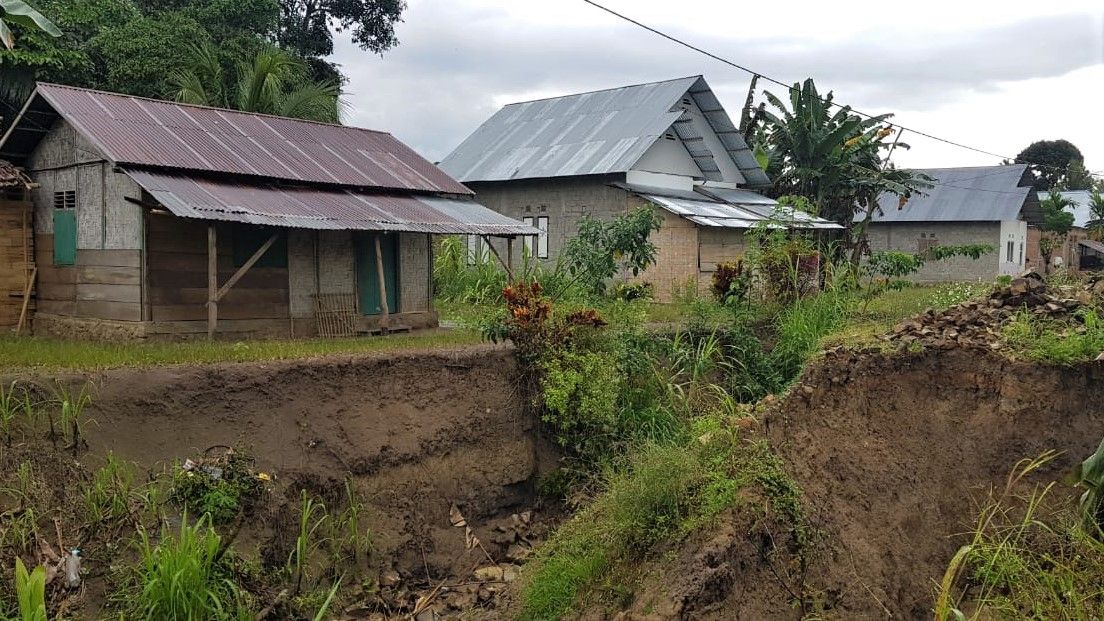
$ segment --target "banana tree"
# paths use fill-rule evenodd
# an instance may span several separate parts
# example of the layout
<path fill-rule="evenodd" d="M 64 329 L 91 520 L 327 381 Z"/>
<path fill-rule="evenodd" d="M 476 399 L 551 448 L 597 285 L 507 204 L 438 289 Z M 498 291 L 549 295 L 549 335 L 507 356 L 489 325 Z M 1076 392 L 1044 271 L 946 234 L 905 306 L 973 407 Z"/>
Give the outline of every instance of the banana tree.
<path fill-rule="evenodd" d="M 56 37 L 61 36 L 61 31 L 47 18 L 21 0 L 0 0 L 0 39 L 9 50 L 15 47 L 15 38 L 9 24 L 14 24 L 27 28 L 36 28 Z"/>

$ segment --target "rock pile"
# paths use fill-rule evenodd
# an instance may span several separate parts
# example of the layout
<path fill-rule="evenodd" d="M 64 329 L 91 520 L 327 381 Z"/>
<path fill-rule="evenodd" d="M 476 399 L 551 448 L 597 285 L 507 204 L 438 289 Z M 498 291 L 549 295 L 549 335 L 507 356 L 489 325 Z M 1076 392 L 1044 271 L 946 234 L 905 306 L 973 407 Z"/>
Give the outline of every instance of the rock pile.
<path fill-rule="evenodd" d="M 1070 316 L 1081 307 L 1104 302 L 1104 279 L 1081 286 L 1050 287 L 1037 272 L 1030 271 L 993 291 L 987 299 L 969 301 L 942 311 L 929 310 L 914 318 L 898 324 L 891 332 L 881 338 L 902 347 L 921 346 L 926 348 L 945 349 L 959 347 L 998 350 L 1002 348 L 1000 333 L 1002 327 L 1024 309 L 1038 317 L 1057 318 Z"/>

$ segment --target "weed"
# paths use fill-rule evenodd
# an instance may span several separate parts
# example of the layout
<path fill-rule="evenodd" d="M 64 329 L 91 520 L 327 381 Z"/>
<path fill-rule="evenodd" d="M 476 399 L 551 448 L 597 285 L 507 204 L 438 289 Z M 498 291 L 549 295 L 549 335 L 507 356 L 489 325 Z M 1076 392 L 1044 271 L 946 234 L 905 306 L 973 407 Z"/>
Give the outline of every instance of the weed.
<path fill-rule="evenodd" d="M 12 432 L 17 416 L 22 409 L 21 404 L 21 400 L 16 396 L 17 390 L 17 382 L 13 381 L 6 389 L 0 384 L 0 433 L 3 437 L 3 443 L 10 448 L 12 440 Z"/>
<path fill-rule="evenodd" d="M 232 573 L 225 563 L 225 556 L 220 555 L 222 540 L 212 527 L 209 517 L 202 517 L 194 525 L 188 525 L 186 514 L 178 533 L 166 535 L 155 546 L 145 529 L 140 531 L 140 562 L 133 577 L 134 584 L 119 591 L 117 595 L 123 606 L 133 615 L 147 619 L 162 619 L 166 621 L 202 621 L 240 618 L 249 608 L 244 596 L 234 584 Z"/>
<path fill-rule="evenodd" d="M 178 464 L 173 468 L 172 485 L 168 497 L 196 515 L 209 515 L 213 524 L 223 524 L 231 522 L 254 503 L 264 490 L 259 476 L 253 472 L 250 459 L 241 453 L 230 452 L 222 458 L 204 460 L 187 468 Z"/>
<path fill-rule="evenodd" d="M 85 383 L 78 392 L 74 392 L 70 387 L 58 381 L 54 391 L 54 399 L 59 411 L 59 418 L 58 422 L 64 432 L 68 431 L 70 437 L 72 454 L 76 456 L 82 445 L 86 445 L 83 438 L 83 428 L 88 421 L 84 410 L 91 402 L 91 383 Z M 57 431 L 51 418 L 50 433 L 52 438 L 56 438 Z"/>
<path fill-rule="evenodd" d="M 292 570 L 294 578 L 294 594 L 300 593 L 311 553 L 323 542 L 314 535 L 329 519 L 325 505 L 309 496 L 307 492 L 302 490 L 299 528 L 294 547 L 288 559 L 288 566 Z"/>
<path fill-rule="evenodd" d="M 84 507 L 88 521 L 93 524 L 97 524 L 130 516 L 135 492 L 135 473 L 132 465 L 117 458 L 114 454 L 109 452 L 105 465 L 94 472 L 91 481 L 85 488 L 82 495 Z"/>
<path fill-rule="evenodd" d="M 1026 310 L 1019 313 L 1003 329 L 1002 336 L 1013 352 L 1035 361 L 1061 365 L 1071 365 L 1094 360 L 1104 349 L 1104 320 L 1096 310 L 1085 308 L 1078 311 L 1072 320 L 1055 320 L 1036 317 Z"/>

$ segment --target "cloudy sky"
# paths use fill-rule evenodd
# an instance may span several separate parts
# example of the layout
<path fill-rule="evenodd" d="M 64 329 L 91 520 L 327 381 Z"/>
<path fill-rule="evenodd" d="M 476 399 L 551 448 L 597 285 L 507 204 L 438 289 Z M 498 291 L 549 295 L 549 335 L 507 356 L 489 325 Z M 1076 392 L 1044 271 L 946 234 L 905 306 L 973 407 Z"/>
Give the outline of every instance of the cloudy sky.
<path fill-rule="evenodd" d="M 1065 138 L 1082 148 L 1089 169 L 1104 172 L 1104 0 L 928 0 L 924 2 L 863 1 L 842 3 L 815 1 L 736 2 L 732 0 L 599 0 L 609 7 L 786 83 L 813 76 L 822 92 L 833 89 L 837 100 L 870 113 L 894 112 L 902 125 L 1010 157 L 1034 140 Z M 619 20 L 579 0 L 409 0 L 404 23 L 398 25 L 399 47 L 378 58 L 342 40 L 334 57 L 349 77 L 347 123 L 391 132 L 432 160 L 443 158 L 497 108 L 511 102 L 699 74 L 703 74 L 735 118 L 748 89 L 749 75 Z M 894 157 L 901 166 L 992 165 L 997 159 L 906 133 L 911 150 Z M 760 89 L 780 90 L 760 82 Z"/>

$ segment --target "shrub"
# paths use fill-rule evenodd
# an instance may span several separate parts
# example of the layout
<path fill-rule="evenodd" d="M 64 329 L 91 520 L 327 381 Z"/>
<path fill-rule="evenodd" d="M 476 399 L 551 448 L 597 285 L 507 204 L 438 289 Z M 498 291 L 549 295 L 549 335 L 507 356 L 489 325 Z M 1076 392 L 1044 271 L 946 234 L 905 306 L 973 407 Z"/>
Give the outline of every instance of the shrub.
<path fill-rule="evenodd" d="M 752 271 L 744 264 L 744 260 L 740 259 L 735 262 L 718 263 L 712 276 L 711 291 L 715 299 L 723 304 L 737 303 L 744 304 L 748 301 L 752 279 Z"/>
<path fill-rule="evenodd" d="M 597 459 L 608 452 L 621 436 L 619 417 L 619 398 L 622 386 L 622 374 L 615 355 L 604 351 L 567 351 L 546 358 L 541 364 L 542 376 L 541 385 L 544 409 L 541 418 L 555 430 L 557 442 L 588 461 Z"/>
<path fill-rule="evenodd" d="M 241 618 L 248 608 L 245 596 L 237 588 L 222 551 L 222 538 L 213 530 L 209 517 L 204 517 L 192 525 L 188 525 L 186 515 L 178 533 L 166 535 L 155 545 L 146 531 L 142 530 L 139 548 L 140 562 L 133 577 L 133 588 L 120 591 L 118 597 L 129 612 L 140 618 L 170 621 L 203 621 Z"/>
<path fill-rule="evenodd" d="M 229 452 L 226 456 L 215 459 L 210 459 L 174 468 L 169 498 L 178 503 L 186 510 L 196 515 L 209 516 L 213 524 L 220 524 L 231 522 L 241 513 L 251 507 L 263 490 L 263 476 L 253 472 L 250 460 L 239 453 Z"/>
<path fill-rule="evenodd" d="M 1036 361 L 1062 365 L 1070 365 L 1094 360 L 1104 349 L 1104 321 L 1094 309 L 1084 308 L 1078 311 L 1073 320 L 1053 320 L 1037 318 L 1027 311 L 1023 311 L 1003 328 L 1002 336 L 1014 352 Z"/>
<path fill-rule="evenodd" d="M 645 300 L 651 300 L 654 296 L 654 286 L 649 282 L 620 282 L 615 284 L 612 293 L 615 299 L 624 301 Z"/>
<path fill-rule="evenodd" d="M 567 270 L 583 289 L 593 295 L 604 295 L 607 280 L 615 276 L 619 270 L 628 270 L 634 277 L 654 263 L 657 249 L 650 239 L 651 233 L 659 230 L 662 220 L 654 208 L 642 207 L 606 222 L 585 216 L 578 222 L 578 233 L 567 242 L 562 255 Z"/>

